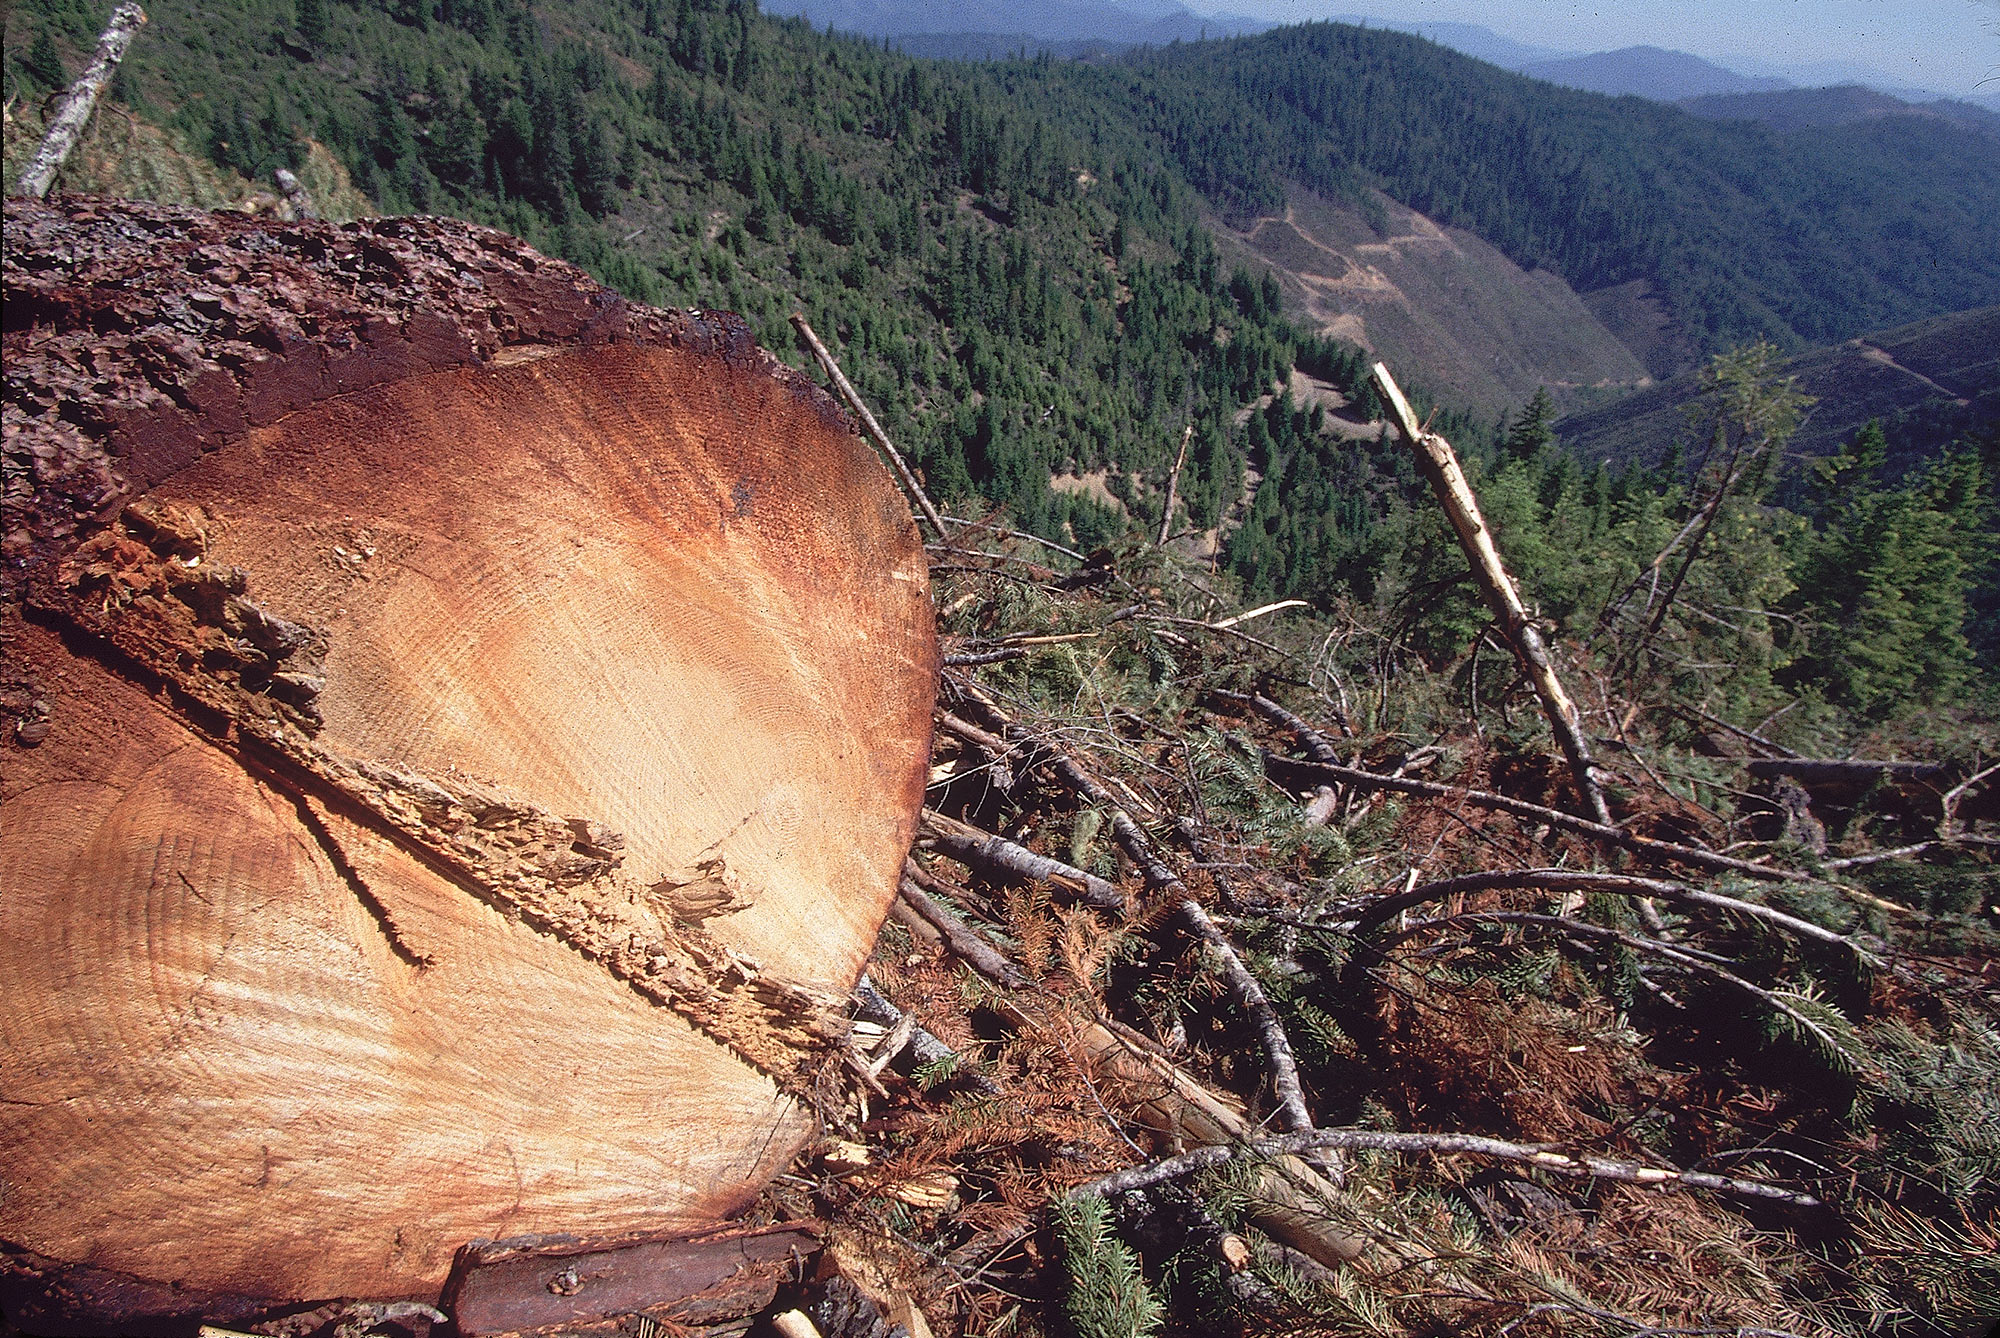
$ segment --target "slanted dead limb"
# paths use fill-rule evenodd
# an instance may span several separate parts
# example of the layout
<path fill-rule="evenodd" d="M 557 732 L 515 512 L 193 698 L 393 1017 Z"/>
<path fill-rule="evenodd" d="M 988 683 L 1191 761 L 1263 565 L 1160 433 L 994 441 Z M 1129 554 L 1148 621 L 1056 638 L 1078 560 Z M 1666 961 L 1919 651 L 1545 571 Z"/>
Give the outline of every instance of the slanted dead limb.
<path fill-rule="evenodd" d="M 1158 545 L 1165 545 L 1169 539 L 1173 514 L 1177 502 L 1179 481 L 1186 459 L 1194 428 L 1191 422 L 1186 425 L 1175 462 L 1169 474 L 1162 517 L 1157 539 Z"/>
<path fill-rule="evenodd" d="M 1065 752 L 1015 724 L 987 700 L 968 695 L 967 706 L 988 719 L 989 726 L 1018 747 L 1036 752 L 1042 761 L 1074 794 L 1107 812 L 1115 842 L 1139 870 L 1149 892 L 1178 903 L 1172 921 L 1212 955 L 1234 999 L 1253 1023 L 1266 1052 L 1281 1124 L 1289 1130 L 1312 1128 L 1312 1119 L 1305 1103 L 1295 1053 L 1274 1007 L 1231 943 L 1165 862 L 1129 810 L 1129 805 L 1087 772 Z"/>
<path fill-rule="evenodd" d="M 1240 693 L 1218 689 L 1211 694 L 1216 698 L 1248 707 L 1271 723 L 1294 734 L 1309 758 L 1315 762 L 1336 764 L 1340 762 L 1339 754 L 1325 737 L 1308 722 L 1261 693 Z M 1345 735 L 1352 736 L 1351 727 L 1344 715 L 1336 715 L 1336 721 Z"/>
<path fill-rule="evenodd" d="M 949 950 L 988 979 L 1007 988 L 1022 988 L 1030 983 L 1025 974 L 972 928 L 923 890 L 913 878 L 906 876 L 900 885 L 899 898 L 938 933 Z"/>
<path fill-rule="evenodd" d="M 14 193 L 39 199 L 45 197 L 87 124 L 103 90 L 140 28 L 148 21 L 142 6 L 129 2 L 117 6 L 101 36 L 91 62 L 72 85 L 49 120 L 42 143 L 18 179 Z"/>
<path fill-rule="evenodd" d="M 944 520 L 901 454 L 894 446 L 862 398 L 842 371 L 831 353 L 819 339 L 802 312 L 792 314 L 791 321 L 801 341 L 820 364 L 842 398 L 854 412 L 869 437 L 880 450 L 904 486 L 912 503 L 941 539 L 948 544 L 950 540 Z"/>
<path fill-rule="evenodd" d="M 1144 1166 L 1116 1173 L 1073 1190 L 1077 1195 L 1113 1196 L 1217 1168 L 1236 1158 L 1262 1159 L 1326 1149 L 1479 1156 L 1523 1163 L 1564 1176 L 1613 1180 L 1642 1185 L 1702 1189 L 1810 1209 L 1823 1208 L 1822 1201 L 1811 1195 L 1762 1182 L 1692 1171 L 1670 1170 L 1592 1156 L 1566 1154 L 1546 1145 L 1526 1144 L 1469 1134 L 1403 1133 L 1356 1129 L 1320 1129 L 1236 1144 L 1206 1147 Z"/>
<path fill-rule="evenodd" d="M 1426 432 L 1384 363 L 1376 362 L 1371 372 L 1457 535 L 1481 592 L 1534 686 L 1554 735 L 1565 756 L 1587 810 L 1600 824 L 1613 825 L 1576 706 L 1561 683 L 1540 632 L 1529 617 L 1451 447 L 1440 435 Z"/>
<path fill-rule="evenodd" d="M 937 851 L 973 868 L 1030 886 L 1044 883 L 1060 888 L 1093 908 L 1124 914 L 1128 908 L 1128 896 L 1112 883 L 1061 861 L 1039 855 L 1018 844 L 927 808 L 922 817 L 923 830 Z"/>

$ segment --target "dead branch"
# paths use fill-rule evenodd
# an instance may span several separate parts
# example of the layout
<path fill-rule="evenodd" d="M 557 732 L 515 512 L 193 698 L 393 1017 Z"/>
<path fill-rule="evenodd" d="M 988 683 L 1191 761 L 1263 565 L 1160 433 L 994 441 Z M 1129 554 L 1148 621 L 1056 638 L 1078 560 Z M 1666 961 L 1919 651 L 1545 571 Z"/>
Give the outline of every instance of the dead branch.
<path fill-rule="evenodd" d="M 1247 706 L 1273 724 L 1294 734 L 1312 761 L 1337 765 L 1340 761 L 1338 753 L 1322 734 L 1302 718 L 1260 693 L 1241 694 L 1217 688 L 1212 695 L 1220 699 Z M 1343 714 L 1335 718 L 1344 735 L 1352 736 L 1351 727 Z"/>
<path fill-rule="evenodd" d="M 46 195 L 89 120 L 102 91 L 147 17 L 140 4 L 127 2 L 115 8 L 89 65 L 72 85 L 49 120 L 43 141 L 16 183 L 15 194 L 40 199 Z"/>
<path fill-rule="evenodd" d="M 1941 799 L 1941 817 L 1937 830 L 1940 839 L 1949 841 L 1954 838 L 1957 826 L 1957 808 L 1964 796 L 2000 771 L 2000 764 L 1994 764 L 1976 772 L 1947 792 Z"/>
<path fill-rule="evenodd" d="M 1126 894 L 1110 882 L 1062 862 L 1035 853 L 1018 844 L 927 808 L 922 817 L 923 828 L 937 851 L 972 868 L 997 873 L 1010 880 L 1030 885 L 1045 883 L 1059 887 L 1093 908 L 1124 913 L 1128 905 Z"/>
<path fill-rule="evenodd" d="M 948 949 L 974 969 L 996 983 L 1009 988 L 1024 988 L 1031 983 L 1023 972 L 975 931 L 906 876 L 900 884 L 899 899 L 911 908 L 940 935 Z"/>
<path fill-rule="evenodd" d="M 841 370 L 833 356 L 816 335 L 802 312 L 794 312 L 790 321 L 810 353 L 818 360 L 839 393 L 860 420 L 867 434 L 881 450 L 904 485 L 913 503 L 943 541 L 950 543 L 944 520 L 901 455 L 893 445 L 864 401 Z"/>
<path fill-rule="evenodd" d="M 1376 362 L 1371 371 L 1457 535 L 1480 589 L 1536 690 L 1552 730 L 1569 763 L 1577 788 L 1593 818 L 1608 827 L 1612 821 L 1581 726 L 1581 715 L 1556 674 L 1545 643 L 1529 617 L 1449 443 L 1440 436 L 1425 431 L 1384 363 Z"/>
<path fill-rule="evenodd" d="M 951 1065 L 954 1076 L 962 1076 L 972 1089 L 989 1096 L 998 1095 L 1001 1090 L 990 1078 L 962 1062 L 962 1056 L 928 1030 L 918 1026 L 912 1031 L 908 1051 L 920 1066 Z M 853 991 L 855 1017 L 892 1029 L 901 1024 L 905 1016 L 904 1012 L 885 996 L 864 972 Z"/>
<path fill-rule="evenodd" d="M 1128 806 L 1064 752 L 1026 732 L 987 702 L 968 696 L 968 702 L 1018 745 L 1040 749 L 1050 770 L 1077 794 L 1107 812 L 1115 841 L 1138 868 L 1149 890 L 1179 901 L 1173 920 L 1213 955 L 1233 996 L 1252 1022 L 1266 1050 L 1281 1122 L 1289 1130 L 1312 1128 L 1312 1118 L 1305 1104 L 1293 1049 L 1275 1010 L 1259 984 L 1228 940 L 1165 862 L 1128 810 Z"/>
<path fill-rule="evenodd" d="M 1804 938 L 1848 949 L 1870 963 L 1876 960 L 1872 952 L 1857 940 L 1771 907 L 1727 896 L 1676 882 L 1621 874 L 1562 869 L 1533 869 L 1464 875 L 1432 882 L 1372 901 L 1358 916 L 1353 932 L 1363 935 L 1410 907 L 1448 897 L 1493 890 L 1542 889 L 1553 892 L 1596 892 L 1637 898 L 1654 897 L 1681 905 L 1702 906 L 1751 917 Z"/>
<path fill-rule="evenodd" d="M 1763 865 L 1695 848 L 1642 837 L 1614 826 L 1593 822 L 1564 812 L 1493 793 L 1401 777 L 1388 776 L 1342 765 L 1299 761 L 1263 751 L 1266 771 L 1282 784 L 1343 782 L 1362 787 L 1472 804 L 1534 819 L 1567 831 L 1592 836 L 1654 859 L 1678 862 L 1718 871 L 1729 871 L 1765 881 L 1810 881 L 1810 875 L 1793 870 Z"/>
<path fill-rule="evenodd" d="M 1186 459 L 1194 428 L 1191 420 L 1185 428 L 1176 459 L 1169 476 L 1165 496 L 1165 501 L 1157 543 L 1163 546 L 1168 542 L 1172 517 L 1178 496 L 1178 484 Z"/>
<path fill-rule="evenodd" d="M 1783 758 L 1797 758 L 1800 754 L 1782 745 L 1774 742 L 1753 731 L 1743 729 L 1698 707 L 1689 707 L 1684 709 L 1704 722 L 1716 726 L 1733 735 Z"/>
<path fill-rule="evenodd" d="M 1591 1156 L 1572 1156 L 1543 1145 L 1525 1144 L 1468 1134 L 1404 1133 L 1354 1129 L 1321 1129 L 1243 1143 L 1207 1147 L 1103 1178 L 1074 1190 L 1075 1194 L 1109 1197 L 1212 1169 L 1238 1157 L 1266 1158 L 1323 1149 L 1360 1150 L 1481 1156 L 1525 1163 L 1564 1176 L 1607 1179 L 1643 1185 L 1678 1185 L 1815 1209 L 1825 1206 L 1814 1196 L 1761 1182 L 1691 1171 L 1669 1170 Z"/>

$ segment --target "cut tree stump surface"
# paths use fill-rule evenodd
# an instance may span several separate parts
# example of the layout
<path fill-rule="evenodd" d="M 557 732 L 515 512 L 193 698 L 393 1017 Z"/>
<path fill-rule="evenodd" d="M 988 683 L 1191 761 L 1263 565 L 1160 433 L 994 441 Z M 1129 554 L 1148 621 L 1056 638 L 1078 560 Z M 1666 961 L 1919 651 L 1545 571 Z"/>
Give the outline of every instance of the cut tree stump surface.
<path fill-rule="evenodd" d="M 754 346 L 735 317 L 642 309 L 501 234 L 438 219 L 280 225 L 117 202 L 7 202 L 4 775 L 0 775 L 0 1045 L 0 1242 L 179 1289 L 287 1300 L 435 1295 L 465 1242 L 547 1231 L 603 1236 L 710 1224 L 745 1205 L 810 1132 L 798 1095 L 887 911 L 922 798 L 937 659 L 923 548 L 893 484 L 827 397 Z"/>

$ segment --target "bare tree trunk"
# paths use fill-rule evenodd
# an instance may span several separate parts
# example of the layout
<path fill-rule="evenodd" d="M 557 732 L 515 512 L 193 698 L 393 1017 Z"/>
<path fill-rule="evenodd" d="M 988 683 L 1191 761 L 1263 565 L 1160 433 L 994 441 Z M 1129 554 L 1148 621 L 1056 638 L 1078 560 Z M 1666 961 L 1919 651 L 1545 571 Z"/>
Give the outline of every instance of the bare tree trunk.
<path fill-rule="evenodd" d="M 1178 484 L 1186 459 L 1194 425 L 1190 422 L 1185 429 L 1177 457 L 1169 476 L 1165 497 L 1165 502 L 1157 542 L 1162 546 L 1168 541 L 1172 518 L 1178 495 Z"/>
<path fill-rule="evenodd" d="M 1448 441 L 1424 430 L 1384 363 L 1375 363 L 1372 372 L 1459 538 L 1486 601 L 1528 673 L 1589 812 L 1600 824 L 1613 825 L 1581 726 L 1579 712 L 1557 676 L 1543 640 L 1527 614 L 1514 584 L 1502 563 L 1491 534 Z"/>
<path fill-rule="evenodd" d="M 139 29 L 147 22 L 147 15 L 138 3 L 126 3 L 118 6 L 100 37 L 94 57 L 81 76 L 72 85 L 49 122 L 41 145 L 17 182 L 16 194 L 44 198 L 89 120 L 97 100 Z"/>

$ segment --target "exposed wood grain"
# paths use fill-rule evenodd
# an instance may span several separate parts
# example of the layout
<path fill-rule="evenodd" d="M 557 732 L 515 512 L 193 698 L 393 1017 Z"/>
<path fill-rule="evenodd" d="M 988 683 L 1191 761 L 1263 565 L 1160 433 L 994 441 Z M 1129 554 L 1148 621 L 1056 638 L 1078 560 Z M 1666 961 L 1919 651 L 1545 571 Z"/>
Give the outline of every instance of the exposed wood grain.
<path fill-rule="evenodd" d="M 0 770 L 0 1050 L 0 1239 L 42 1260 L 43 1295 L 60 1293 L 65 1262 L 183 1291 L 267 1301 L 435 1296 L 457 1249 L 473 1238 L 705 1229 L 746 1204 L 811 1131 L 796 1098 L 889 907 L 922 798 L 937 659 L 922 545 L 893 483 L 827 398 L 750 345 L 734 318 L 637 309 L 498 233 L 434 221 L 254 227 L 210 216 L 76 200 L 8 209 L 8 666 L 21 711 Z"/>

